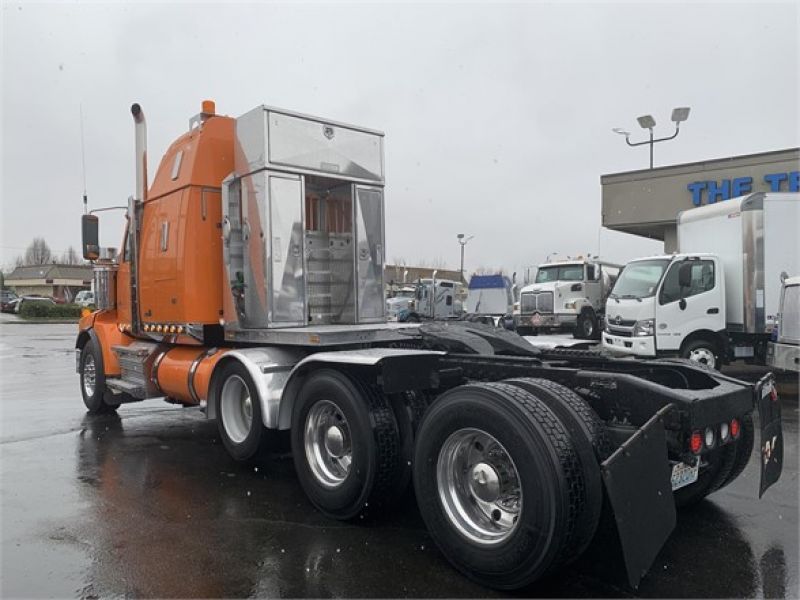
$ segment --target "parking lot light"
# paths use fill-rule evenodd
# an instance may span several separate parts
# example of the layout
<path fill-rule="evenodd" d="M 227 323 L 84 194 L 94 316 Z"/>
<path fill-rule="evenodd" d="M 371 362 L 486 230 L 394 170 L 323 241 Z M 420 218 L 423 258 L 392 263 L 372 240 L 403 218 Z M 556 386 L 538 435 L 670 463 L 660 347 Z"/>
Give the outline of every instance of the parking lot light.
<path fill-rule="evenodd" d="M 680 128 L 680 123 L 687 120 L 690 112 L 690 107 L 678 107 L 673 109 L 671 116 L 671 120 L 675 123 L 675 132 L 670 136 L 657 139 L 654 138 L 654 129 L 656 122 L 652 115 L 643 115 L 637 118 L 637 121 L 642 128 L 648 130 L 649 134 L 649 139 L 638 142 L 630 142 L 630 132 L 624 129 L 617 127 L 611 129 L 614 133 L 625 136 L 626 143 L 631 146 L 649 145 L 650 153 L 650 169 L 654 168 L 653 153 L 654 144 L 673 139 L 679 134 Z"/>
<path fill-rule="evenodd" d="M 676 123 L 676 125 L 687 120 L 690 112 L 690 107 L 679 107 L 672 110 L 671 120 Z"/>
<path fill-rule="evenodd" d="M 656 123 L 654 119 L 651 115 L 645 115 L 637 118 L 639 125 L 644 129 L 651 129 L 651 130 L 655 127 Z"/>

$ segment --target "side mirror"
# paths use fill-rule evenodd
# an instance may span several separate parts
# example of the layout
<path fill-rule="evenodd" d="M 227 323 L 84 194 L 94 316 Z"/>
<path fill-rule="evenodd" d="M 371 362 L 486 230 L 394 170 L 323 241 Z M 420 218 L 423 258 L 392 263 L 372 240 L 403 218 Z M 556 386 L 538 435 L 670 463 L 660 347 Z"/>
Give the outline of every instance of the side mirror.
<path fill-rule="evenodd" d="M 81 216 L 82 239 L 82 246 L 83 258 L 87 260 L 96 260 L 99 256 L 99 220 L 97 216 L 89 214 L 85 214 Z"/>
<path fill-rule="evenodd" d="M 782 271 L 780 274 L 780 282 L 783 284 L 788 277 L 788 273 L 786 271 Z"/>
<path fill-rule="evenodd" d="M 692 272 L 691 273 L 693 264 L 689 262 L 685 262 L 680 265 L 678 275 L 678 283 L 681 288 L 687 288 L 691 286 Z"/>

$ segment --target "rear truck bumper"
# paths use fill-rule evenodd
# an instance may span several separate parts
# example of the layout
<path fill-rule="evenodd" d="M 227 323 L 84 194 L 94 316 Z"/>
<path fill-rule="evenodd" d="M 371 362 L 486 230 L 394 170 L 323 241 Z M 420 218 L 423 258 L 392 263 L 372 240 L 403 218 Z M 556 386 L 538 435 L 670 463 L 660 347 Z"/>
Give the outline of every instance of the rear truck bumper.
<path fill-rule="evenodd" d="M 602 344 L 604 348 L 615 354 L 626 355 L 633 355 L 643 357 L 655 357 L 656 353 L 654 337 L 650 336 L 634 337 L 627 337 L 614 335 L 604 331 L 602 334 Z"/>
<path fill-rule="evenodd" d="M 678 361 L 638 361 L 620 360 L 579 352 L 562 352 L 552 358 L 562 361 L 554 366 L 547 362 L 549 354 L 545 351 L 532 357 L 448 353 L 439 358 L 442 373 L 457 371 L 457 376 L 475 380 L 499 380 L 512 377 L 542 377 L 556 381 L 581 392 L 604 422 L 617 450 L 601 463 L 601 473 L 614 520 L 610 533 L 617 539 L 607 546 L 605 537 L 598 540 L 599 556 L 608 556 L 609 566 L 622 566 L 629 585 L 636 587 L 675 526 L 675 501 L 673 495 L 673 466 L 697 465 L 697 455 L 690 451 L 691 433 L 711 427 L 717 434 L 711 446 L 700 448 L 700 457 L 722 444 L 722 425 L 760 411 L 760 480 L 758 490 L 752 490 L 760 496 L 781 477 L 783 445 L 780 409 L 771 374 L 754 385 L 725 375 Z M 613 547 L 618 547 L 623 561 L 615 561 L 610 555 L 621 556 Z M 675 489 L 688 482 L 677 477 Z"/>
<path fill-rule="evenodd" d="M 514 315 L 514 322 L 515 326 L 539 328 L 544 327 L 554 327 L 552 328 L 564 327 L 575 328 L 577 320 L 577 315 L 573 314 L 552 314 L 534 313 L 532 314 L 522 314 Z"/>
<path fill-rule="evenodd" d="M 766 364 L 773 369 L 784 371 L 791 371 L 800 372 L 800 346 L 775 342 L 769 342 L 767 348 Z"/>
<path fill-rule="evenodd" d="M 628 582 L 635 589 L 650 567 L 676 525 L 676 512 L 671 478 L 675 455 L 670 449 L 667 427 L 679 411 L 677 404 L 670 404 L 660 409 L 617 448 L 614 453 L 601 464 L 601 472 L 608 499 L 611 505 Z M 758 409 L 760 424 L 760 477 L 758 497 L 762 497 L 765 491 L 781 477 L 783 458 L 783 442 L 780 406 L 772 375 L 768 373 L 752 390 L 749 409 Z M 691 420 L 698 424 L 704 419 L 727 421 L 741 414 L 741 399 L 727 395 L 697 400 Z"/>

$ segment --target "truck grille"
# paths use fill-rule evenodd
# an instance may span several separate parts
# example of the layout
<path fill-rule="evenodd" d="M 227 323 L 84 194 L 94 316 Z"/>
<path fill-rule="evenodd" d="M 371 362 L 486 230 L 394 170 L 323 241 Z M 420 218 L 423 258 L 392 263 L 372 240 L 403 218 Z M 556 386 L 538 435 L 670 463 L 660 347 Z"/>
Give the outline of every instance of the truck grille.
<path fill-rule="evenodd" d="M 609 333 L 616 336 L 625 337 L 632 337 L 632 328 L 621 328 L 615 327 L 609 324 L 607 327 Z"/>
<path fill-rule="evenodd" d="M 528 292 L 521 295 L 520 306 L 520 310 L 522 314 L 528 314 L 536 312 L 543 313 L 553 313 L 553 292 Z"/>

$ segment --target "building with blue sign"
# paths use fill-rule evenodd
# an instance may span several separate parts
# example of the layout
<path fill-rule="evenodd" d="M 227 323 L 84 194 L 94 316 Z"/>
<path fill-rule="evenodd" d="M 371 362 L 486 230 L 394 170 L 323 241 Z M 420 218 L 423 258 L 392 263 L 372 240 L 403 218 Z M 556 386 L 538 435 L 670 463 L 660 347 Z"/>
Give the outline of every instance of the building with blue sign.
<path fill-rule="evenodd" d="M 677 249 L 676 217 L 681 211 L 706 204 L 724 201 L 731 198 L 756 192 L 787 191 L 800 192 L 800 147 L 790 149 L 718 159 L 605 175 L 601 176 L 602 198 L 602 225 L 610 229 L 664 241 L 665 252 L 671 252 Z"/>

